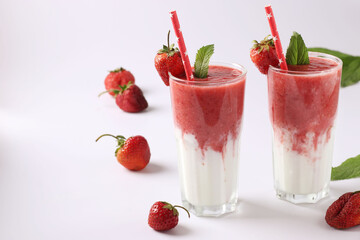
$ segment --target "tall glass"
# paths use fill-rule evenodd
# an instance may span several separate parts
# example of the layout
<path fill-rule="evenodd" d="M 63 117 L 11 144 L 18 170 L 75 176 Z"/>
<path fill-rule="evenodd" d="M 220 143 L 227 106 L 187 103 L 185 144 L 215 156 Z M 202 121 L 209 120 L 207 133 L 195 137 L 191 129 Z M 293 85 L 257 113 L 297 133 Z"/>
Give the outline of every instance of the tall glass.
<path fill-rule="evenodd" d="M 180 181 L 183 205 L 197 216 L 217 216 L 235 210 L 237 199 L 237 188 L 240 135 L 244 101 L 246 70 L 242 65 L 226 63 L 211 63 L 209 69 L 209 78 L 190 81 L 170 76 L 170 87 L 178 155 Z"/>
<path fill-rule="evenodd" d="M 328 195 L 331 172 L 333 149 L 335 120 L 337 111 L 340 81 L 341 81 L 342 64 L 341 60 L 333 56 L 326 54 L 309 52 L 310 65 L 293 66 L 292 70 L 286 71 L 270 66 L 268 74 L 268 90 L 270 118 L 273 129 L 273 164 L 274 182 L 276 193 L 279 198 L 295 203 L 313 203 Z"/>

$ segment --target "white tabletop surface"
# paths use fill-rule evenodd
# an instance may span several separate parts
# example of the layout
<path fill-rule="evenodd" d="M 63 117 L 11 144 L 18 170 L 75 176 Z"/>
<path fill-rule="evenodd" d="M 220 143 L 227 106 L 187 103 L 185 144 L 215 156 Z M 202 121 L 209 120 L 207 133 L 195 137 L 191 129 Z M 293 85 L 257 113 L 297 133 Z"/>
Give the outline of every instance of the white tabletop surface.
<path fill-rule="evenodd" d="M 324 220 L 326 208 L 344 192 L 360 190 L 360 179 L 332 182 L 330 196 L 316 204 L 295 205 L 277 199 L 274 194 L 272 178 L 271 133 L 267 105 L 266 77 L 260 74 L 250 61 L 249 52 L 253 39 L 262 39 L 270 32 L 264 10 L 269 1 L 123 1 L 119 0 L 88 1 L 0 0 L 0 240 L 115 239 L 297 239 L 360 239 L 360 226 L 341 231 L 329 227 Z M 181 204 L 177 167 L 177 158 L 170 102 L 169 89 L 163 85 L 153 65 L 154 54 L 166 41 L 167 31 L 172 28 L 169 16 L 169 10 L 177 10 L 191 61 L 195 58 L 196 50 L 206 44 L 215 43 L 215 53 L 212 60 L 240 63 L 248 69 L 239 174 L 239 204 L 236 212 L 219 218 L 200 218 L 193 215 L 189 220 L 181 210 L 179 226 L 165 233 L 156 232 L 147 225 L 148 210 L 155 201 L 165 200 L 175 204 Z M 360 1 L 271 1 L 285 50 L 294 29 L 302 35 L 308 46 L 323 46 L 360 56 L 358 23 L 360 22 Z M 360 84 L 341 89 L 337 122 L 334 167 L 346 159 L 360 154 L 359 140 L 360 132 Z M 122 112 L 110 96 L 96 97 L 104 88 L 103 81 L 108 71 L 121 66 L 128 69 L 135 75 L 137 84 L 142 88 L 150 106 L 144 113 L 132 114 Z M 115 142 L 109 138 L 95 144 L 95 138 L 104 133 L 122 134 L 128 136 L 141 134 L 148 139 L 152 154 L 150 163 L 142 172 L 131 172 L 122 167 L 114 158 Z M 172 32 L 172 43 L 175 38 Z"/>

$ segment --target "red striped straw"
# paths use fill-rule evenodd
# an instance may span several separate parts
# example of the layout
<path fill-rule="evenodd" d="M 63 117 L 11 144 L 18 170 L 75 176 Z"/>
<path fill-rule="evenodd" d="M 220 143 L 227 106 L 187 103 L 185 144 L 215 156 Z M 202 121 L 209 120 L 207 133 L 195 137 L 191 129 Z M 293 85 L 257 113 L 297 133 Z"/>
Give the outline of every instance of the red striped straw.
<path fill-rule="evenodd" d="M 282 47 L 278 31 L 277 30 L 276 24 L 273 12 L 271 5 L 267 5 L 269 6 L 265 6 L 266 15 L 269 23 L 272 35 L 273 40 L 275 45 L 276 52 L 279 59 L 280 67 L 280 68 L 284 70 L 288 70 L 288 69 Z"/>
<path fill-rule="evenodd" d="M 194 79 L 192 72 L 192 70 L 188 55 L 185 44 L 182 32 L 180 28 L 180 26 L 176 11 L 172 11 L 171 10 L 170 15 L 175 33 L 176 37 L 177 37 L 178 43 L 179 48 L 185 70 L 185 71 L 187 78 L 189 81 Z"/>

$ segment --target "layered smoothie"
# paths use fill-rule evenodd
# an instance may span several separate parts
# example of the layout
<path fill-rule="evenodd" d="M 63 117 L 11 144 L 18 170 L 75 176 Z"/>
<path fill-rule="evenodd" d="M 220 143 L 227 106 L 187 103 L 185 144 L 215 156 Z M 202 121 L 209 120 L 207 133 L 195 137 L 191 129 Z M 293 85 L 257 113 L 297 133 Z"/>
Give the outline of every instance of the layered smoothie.
<path fill-rule="evenodd" d="M 243 112 L 246 71 L 242 66 L 234 64 L 218 64 L 209 66 L 208 78 L 191 81 L 170 77 L 170 87 L 179 161 L 179 167 L 183 205 L 198 215 L 220 215 L 235 209 L 237 198 L 237 186 L 241 123 Z"/>
<path fill-rule="evenodd" d="M 284 71 L 270 66 L 268 77 L 268 89 L 270 118 L 273 128 L 273 159 L 275 187 L 278 197 L 282 198 L 295 203 L 310 202 L 315 202 L 327 195 L 328 191 L 331 171 L 334 136 L 335 119 L 337 110 L 342 64 L 341 60 L 330 55 L 317 53 L 309 53 L 310 65 L 289 65 L 289 71 Z"/>

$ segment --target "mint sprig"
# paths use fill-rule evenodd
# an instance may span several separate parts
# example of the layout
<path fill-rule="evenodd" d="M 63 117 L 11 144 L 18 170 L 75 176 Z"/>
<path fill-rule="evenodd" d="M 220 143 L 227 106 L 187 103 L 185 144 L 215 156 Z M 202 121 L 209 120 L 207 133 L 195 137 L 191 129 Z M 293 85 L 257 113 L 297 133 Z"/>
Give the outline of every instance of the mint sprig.
<path fill-rule="evenodd" d="M 207 78 L 210 59 L 214 52 L 214 44 L 210 44 L 212 45 L 207 45 L 202 47 L 197 51 L 196 58 L 194 66 L 195 74 L 194 72 L 195 77 L 200 78 Z"/>
<path fill-rule="evenodd" d="M 310 63 L 307 48 L 300 34 L 296 32 L 294 32 L 290 40 L 289 46 L 286 53 L 286 61 L 288 65 L 305 65 Z"/>
<path fill-rule="evenodd" d="M 360 177 L 360 155 L 357 156 L 346 160 L 343 163 L 337 167 L 333 167 L 332 170 L 331 175 L 331 179 L 332 181 L 348 179 L 352 178 L 356 178 Z"/>
<path fill-rule="evenodd" d="M 360 56 L 355 56 L 332 50 L 324 48 L 309 48 L 308 51 L 319 52 L 329 54 L 335 56 L 339 58 L 343 61 L 343 66 L 342 73 L 341 86 L 344 87 L 352 85 L 360 81 Z"/>

